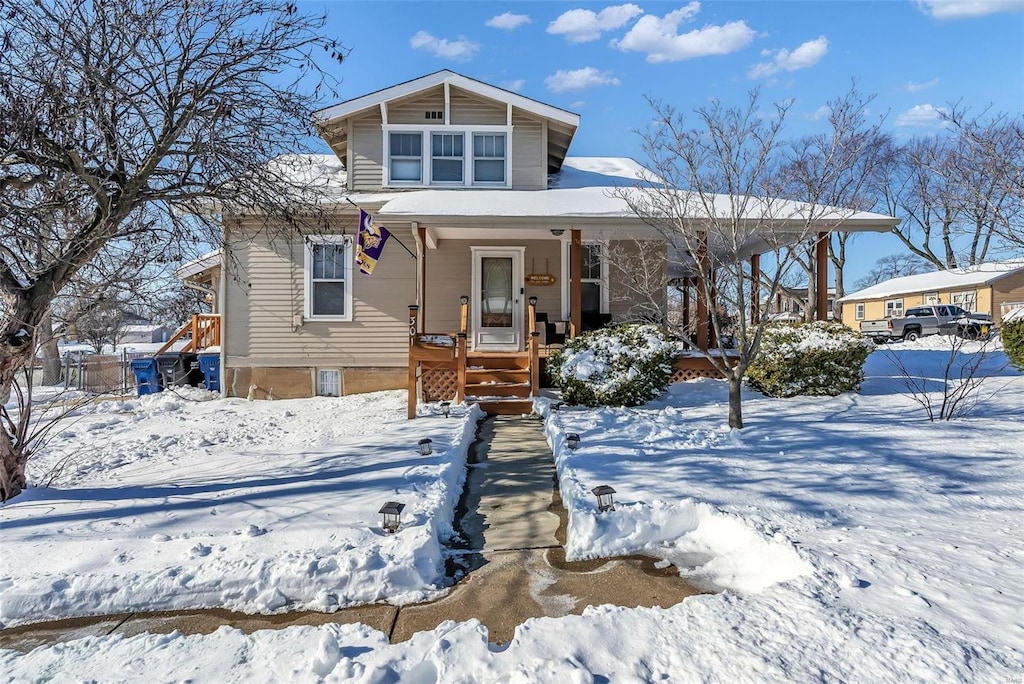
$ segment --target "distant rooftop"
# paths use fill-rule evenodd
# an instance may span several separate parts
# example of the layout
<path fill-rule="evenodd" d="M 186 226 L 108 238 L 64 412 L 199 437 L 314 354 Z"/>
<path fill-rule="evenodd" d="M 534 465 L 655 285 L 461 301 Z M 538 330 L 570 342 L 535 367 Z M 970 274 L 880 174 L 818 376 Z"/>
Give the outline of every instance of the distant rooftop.
<path fill-rule="evenodd" d="M 983 263 L 957 269 L 943 270 L 891 279 L 845 296 L 838 301 L 846 301 L 883 298 L 903 294 L 928 292 L 989 284 L 1024 268 L 1024 260 Z"/>

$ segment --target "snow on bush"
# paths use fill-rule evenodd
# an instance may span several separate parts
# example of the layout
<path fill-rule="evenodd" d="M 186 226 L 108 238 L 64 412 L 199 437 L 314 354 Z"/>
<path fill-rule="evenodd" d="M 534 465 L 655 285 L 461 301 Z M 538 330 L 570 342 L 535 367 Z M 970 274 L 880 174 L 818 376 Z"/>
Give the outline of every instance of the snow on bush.
<path fill-rule="evenodd" d="M 660 395 L 667 386 L 671 377 L 676 347 L 657 326 L 628 324 L 590 332 L 568 341 L 563 349 L 548 359 L 548 366 L 553 381 L 562 391 L 562 399 L 570 404 L 592 406 L 638 406 Z"/>
<path fill-rule="evenodd" d="M 759 353 L 746 374 L 749 384 L 766 395 L 774 397 L 791 397 L 800 395 L 835 396 L 843 392 L 858 389 L 864 378 L 863 365 L 874 346 L 858 333 L 839 323 L 817 321 L 806 323 L 773 323 L 765 328 Z"/>
<path fill-rule="evenodd" d="M 1004 350 L 1012 365 L 1019 370 L 1024 371 L 1024 316 L 1018 315 L 1011 317 L 1005 317 L 1001 331 L 1001 338 Z"/>

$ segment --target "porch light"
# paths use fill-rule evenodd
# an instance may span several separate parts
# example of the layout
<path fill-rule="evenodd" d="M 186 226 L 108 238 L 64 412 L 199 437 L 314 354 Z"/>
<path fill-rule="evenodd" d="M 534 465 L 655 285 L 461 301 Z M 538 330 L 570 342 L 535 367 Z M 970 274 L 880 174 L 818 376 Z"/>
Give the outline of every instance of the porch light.
<path fill-rule="evenodd" d="M 538 298 L 535 296 L 530 296 L 528 300 L 530 305 L 535 307 L 536 306 L 538 302 Z"/>
<path fill-rule="evenodd" d="M 378 512 L 383 516 L 382 526 L 383 530 L 388 533 L 394 533 L 399 529 L 401 522 L 401 513 L 405 506 L 405 504 L 399 502 L 389 501 L 384 504 Z"/>
<path fill-rule="evenodd" d="M 418 445 L 419 451 L 421 455 L 428 455 L 432 454 L 432 440 L 429 438 L 426 438 L 419 440 Z"/>
<path fill-rule="evenodd" d="M 445 418 L 449 418 L 451 407 L 451 401 L 442 401 L 440 405 L 441 406 L 441 410 Z"/>
<path fill-rule="evenodd" d="M 550 229 L 550 233 L 554 236 L 558 237 L 564 234 L 564 229 Z"/>
<path fill-rule="evenodd" d="M 615 491 L 610 485 L 601 485 L 592 489 L 592 493 L 597 497 L 599 512 L 605 512 L 609 510 L 614 511 L 615 509 L 613 497 Z"/>
<path fill-rule="evenodd" d="M 578 433 L 567 433 L 566 436 L 567 445 L 570 450 L 575 450 L 579 447 L 580 438 Z"/>

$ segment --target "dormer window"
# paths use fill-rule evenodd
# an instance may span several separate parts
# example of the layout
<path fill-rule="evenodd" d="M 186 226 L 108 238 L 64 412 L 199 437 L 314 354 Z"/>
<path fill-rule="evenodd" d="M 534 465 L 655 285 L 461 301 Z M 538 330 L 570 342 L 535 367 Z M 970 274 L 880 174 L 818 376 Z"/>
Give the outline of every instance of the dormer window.
<path fill-rule="evenodd" d="M 463 149 L 463 136 L 460 132 L 456 134 L 448 133 L 432 133 L 432 156 L 431 179 L 433 183 L 446 183 L 462 184 L 464 160 Z"/>
<path fill-rule="evenodd" d="M 418 184 L 422 182 L 422 133 L 390 133 L 390 177 L 392 181 L 415 183 Z"/>
<path fill-rule="evenodd" d="M 478 125 L 384 124 L 385 187 L 476 187 L 509 188 L 511 152 L 512 126 Z"/>

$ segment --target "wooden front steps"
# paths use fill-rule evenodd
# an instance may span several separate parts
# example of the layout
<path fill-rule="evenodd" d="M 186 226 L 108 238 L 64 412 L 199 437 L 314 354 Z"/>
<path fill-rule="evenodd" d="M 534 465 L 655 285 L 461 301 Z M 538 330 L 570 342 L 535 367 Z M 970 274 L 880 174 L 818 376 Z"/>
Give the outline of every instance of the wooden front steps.
<path fill-rule="evenodd" d="M 485 352 L 468 352 L 467 357 L 465 400 L 471 403 L 478 403 L 483 410 L 490 415 L 512 415 L 532 413 L 530 355 L 526 352 L 491 353 Z"/>

